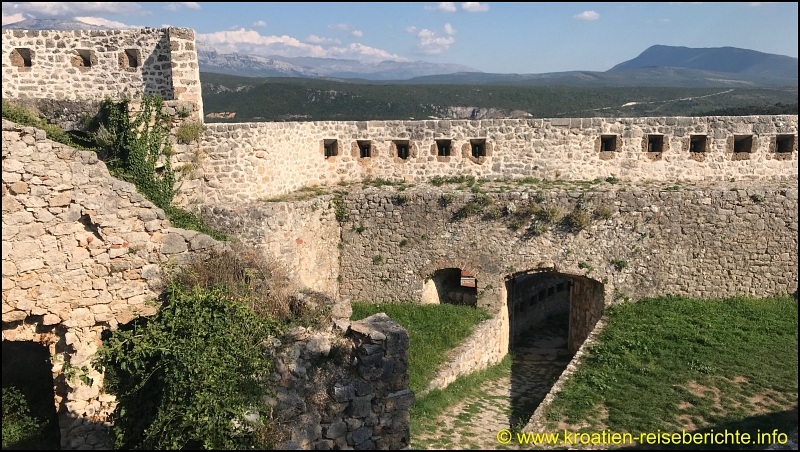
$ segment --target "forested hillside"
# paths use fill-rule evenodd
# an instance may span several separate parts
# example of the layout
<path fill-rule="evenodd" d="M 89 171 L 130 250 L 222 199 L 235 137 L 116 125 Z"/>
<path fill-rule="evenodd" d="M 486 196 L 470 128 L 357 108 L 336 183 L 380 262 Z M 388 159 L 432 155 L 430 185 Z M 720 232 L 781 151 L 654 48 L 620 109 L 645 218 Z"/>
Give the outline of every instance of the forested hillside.
<path fill-rule="evenodd" d="M 405 119 L 454 118 L 477 119 L 504 117 L 582 117 L 691 116 L 717 114 L 711 112 L 725 111 L 735 114 L 797 114 L 797 88 L 770 89 L 714 88 L 658 88 L 654 87 L 592 88 L 553 86 L 536 86 L 357 84 L 331 80 L 288 78 L 251 78 L 201 72 L 205 113 L 208 121 L 235 121 L 392 120 Z"/>

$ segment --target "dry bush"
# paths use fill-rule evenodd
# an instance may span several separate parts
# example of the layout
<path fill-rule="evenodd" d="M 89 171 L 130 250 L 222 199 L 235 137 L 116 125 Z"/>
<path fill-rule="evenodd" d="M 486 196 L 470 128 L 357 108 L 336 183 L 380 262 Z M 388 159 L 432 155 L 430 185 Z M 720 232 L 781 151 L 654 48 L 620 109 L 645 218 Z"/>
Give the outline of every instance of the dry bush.
<path fill-rule="evenodd" d="M 260 315 L 281 319 L 286 319 L 298 313 L 298 308 L 292 309 L 292 301 L 293 285 L 286 270 L 276 262 L 266 259 L 259 251 L 241 246 L 233 245 L 227 250 L 211 253 L 205 260 L 198 255 L 183 269 L 172 276 L 172 282 L 188 290 L 198 287 L 205 289 L 223 286 L 233 299 L 248 299 L 251 308 Z"/>

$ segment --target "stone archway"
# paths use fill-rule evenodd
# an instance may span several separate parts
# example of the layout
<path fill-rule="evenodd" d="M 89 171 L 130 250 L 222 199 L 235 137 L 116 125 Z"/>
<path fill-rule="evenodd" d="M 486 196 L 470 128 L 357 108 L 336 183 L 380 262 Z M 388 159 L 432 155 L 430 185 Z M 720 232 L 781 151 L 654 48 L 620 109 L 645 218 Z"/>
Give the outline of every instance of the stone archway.
<path fill-rule="evenodd" d="M 516 275 L 507 280 L 506 285 L 509 322 L 509 350 L 512 355 L 511 407 L 510 426 L 527 421 L 566 368 L 574 355 L 593 329 L 602 314 L 604 303 L 604 284 L 585 277 L 549 271 L 545 272 L 527 272 Z"/>
<path fill-rule="evenodd" d="M 467 271 L 459 268 L 444 268 L 436 271 L 424 280 L 421 301 L 422 304 L 440 304 L 444 303 L 471 306 L 477 306 L 477 280 L 474 275 Z"/>

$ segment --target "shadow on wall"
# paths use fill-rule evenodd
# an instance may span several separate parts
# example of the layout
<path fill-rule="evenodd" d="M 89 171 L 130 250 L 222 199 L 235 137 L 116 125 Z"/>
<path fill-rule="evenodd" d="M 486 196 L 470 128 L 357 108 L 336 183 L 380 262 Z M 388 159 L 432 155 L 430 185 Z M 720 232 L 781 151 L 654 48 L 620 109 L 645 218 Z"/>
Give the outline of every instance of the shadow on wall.
<path fill-rule="evenodd" d="M 173 100 L 174 96 L 172 78 L 172 64 L 170 61 L 170 42 L 168 33 L 164 33 L 155 47 L 152 53 L 146 57 L 142 66 L 142 74 L 144 89 L 144 95 L 147 96 L 159 94 L 164 100 Z"/>
<path fill-rule="evenodd" d="M 31 414 L 42 426 L 37 435 L 7 446 L 12 449 L 60 449 L 60 432 L 57 413 L 54 404 L 54 384 L 52 376 L 52 366 L 48 348 L 41 344 L 30 341 L 4 341 L 2 343 L 2 385 L 3 389 L 14 387 L 22 393 L 26 400 Z M 7 419 L 3 419 L 4 425 Z"/>
<path fill-rule="evenodd" d="M 527 424 L 532 415 L 564 371 L 577 351 L 602 315 L 604 300 L 604 285 L 584 277 L 548 272 L 519 275 L 507 281 L 510 351 L 512 355 L 511 390 L 510 394 L 512 411 L 509 417 L 509 427 Z"/>
<path fill-rule="evenodd" d="M 466 271 L 456 268 L 439 269 L 426 279 L 423 286 L 421 301 L 422 304 L 441 304 L 443 303 L 470 306 L 477 306 L 477 280 L 473 275 Z"/>

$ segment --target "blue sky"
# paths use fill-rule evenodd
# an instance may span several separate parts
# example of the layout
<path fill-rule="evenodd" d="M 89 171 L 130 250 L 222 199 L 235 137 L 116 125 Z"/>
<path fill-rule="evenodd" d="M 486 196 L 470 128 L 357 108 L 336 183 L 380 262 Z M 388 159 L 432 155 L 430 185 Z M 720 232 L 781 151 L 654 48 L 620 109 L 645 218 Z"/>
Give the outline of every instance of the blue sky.
<path fill-rule="evenodd" d="M 306 56 L 356 59 L 367 63 L 388 60 L 463 64 L 486 72 L 515 73 L 535 73 L 574 70 L 606 70 L 618 63 L 635 57 L 649 46 L 657 44 L 696 47 L 732 46 L 798 57 L 798 3 L 474 3 L 205 3 L 191 2 L 145 3 L 118 2 L 114 3 L 81 2 L 71 3 L 10 3 L 3 3 L 3 24 L 30 18 L 78 19 L 85 22 L 115 26 L 138 26 L 161 27 L 166 25 L 195 28 L 199 39 L 223 50 L 265 55 Z"/>

